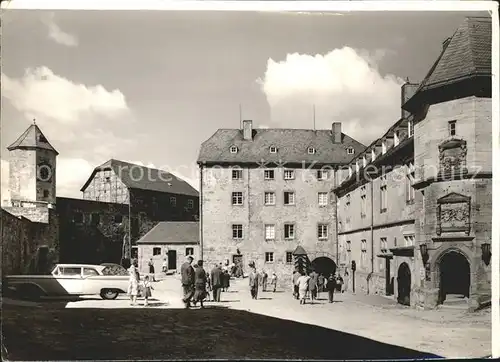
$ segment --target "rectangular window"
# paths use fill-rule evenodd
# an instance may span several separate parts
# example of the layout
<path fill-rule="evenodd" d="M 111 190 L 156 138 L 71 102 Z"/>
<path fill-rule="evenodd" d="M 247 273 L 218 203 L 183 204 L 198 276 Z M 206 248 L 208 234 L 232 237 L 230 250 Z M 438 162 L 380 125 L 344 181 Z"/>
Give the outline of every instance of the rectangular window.
<path fill-rule="evenodd" d="M 361 266 L 364 267 L 366 266 L 367 262 L 367 247 L 366 240 L 364 239 L 362 240 L 361 241 Z"/>
<path fill-rule="evenodd" d="M 153 256 L 160 255 L 161 255 L 161 247 L 154 247 L 153 250 Z"/>
<path fill-rule="evenodd" d="M 274 240 L 275 238 L 275 226 L 271 224 L 266 224 L 265 227 L 265 239 L 268 240 Z"/>
<path fill-rule="evenodd" d="M 387 211 L 387 187 L 388 186 L 384 185 L 380 187 L 380 212 L 383 213 Z"/>
<path fill-rule="evenodd" d="M 91 225 L 96 226 L 100 224 L 100 214 L 96 213 L 92 213 L 91 216 Z"/>
<path fill-rule="evenodd" d="M 351 241 L 346 241 L 346 250 L 349 254 L 351 251 Z"/>
<path fill-rule="evenodd" d="M 409 174 L 408 174 L 406 178 L 406 202 L 409 203 L 413 203 L 415 198 L 415 190 L 412 185 L 413 185 L 414 181 L 414 172 Z"/>
<path fill-rule="evenodd" d="M 232 172 L 232 179 L 235 180 L 241 180 L 243 177 L 243 171 L 240 169 L 233 169 Z"/>
<path fill-rule="evenodd" d="M 274 261 L 274 252 L 266 252 L 265 255 L 265 262 L 268 263 L 273 263 Z"/>
<path fill-rule="evenodd" d="M 408 137 L 412 137 L 413 135 L 414 129 L 414 125 L 412 120 L 408 120 Z"/>
<path fill-rule="evenodd" d="M 456 120 L 452 120 L 454 121 L 449 121 L 448 123 L 449 135 L 451 136 L 455 136 L 456 134 Z"/>
<path fill-rule="evenodd" d="M 329 175 L 328 170 L 317 170 L 317 179 L 320 180 L 327 180 Z"/>
<path fill-rule="evenodd" d="M 328 237 L 328 225 L 326 224 L 318 224 L 317 233 L 318 239 L 327 239 Z"/>
<path fill-rule="evenodd" d="M 286 264 L 292 264 L 293 262 L 293 252 L 289 251 L 287 251 L 286 254 Z"/>
<path fill-rule="evenodd" d="M 284 227 L 284 238 L 287 239 L 294 239 L 295 235 L 295 233 L 294 224 L 285 224 Z"/>
<path fill-rule="evenodd" d="M 385 237 L 380 239 L 380 247 L 381 253 L 382 251 L 384 253 L 388 251 L 387 237 L 386 239 Z"/>
<path fill-rule="evenodd" d="M 187 204 L 187 208 L 189 209 L 193 209 L 194 203 L 192 199 L 188 199 Z"/>
<path fill-rule="evenodd" d="M 294 205 L 295 203 L 295 197 L 294 192 L 293 192 L 288 191 L 284 192 L 284 204 L 287 205 Z"/>
<path fill-rule="evenodd" d="M 241 192 L 233 192 L 232 195 L 232 205 L 243 205 L 243 193 Z"/>
<path fill-rule="evenodd" d="M 232 235 L 233 239 L 242 239 L 243 237 L 243 225 L 241 224 L 233 224 L 232 227 Z"/>
<path fill-rule="evenodd" d="M 350 204 L 350 194 L 347 194 L 346 197 L 346 208 L 349 208 Z"/>
<path fill-rule="evenodd" d="M 114 217 L 114 222 L 119 224 L 120 223 L 124 222 L 123 221 L 123 216 L 120 214 L 116 214 Z"/>
<path fill-rule="evenodd" d="M 174 207 L 176 206 L 176 197 L 170 197 L 170 205 Z"/>
<path fill-rule="evenodd" d="M 275 192 L 265 192 L 264 199 L 265 199 L 264 201 L 265 205 L 275 205 Z"/>
<path fill-rule="evenodd" d="M 187 247 L 185 251 L 185 255 L 187 256 L 194 255 L 194 248 L 192 247 Z"/>
<path fill-rule="evenodd" d="M 79 224 L 79 223 L 83 223 L 84 219 L 83 214 L 80 212 L 75 212 L 73 215 L 73 222 Z"/>
<path fill-rule="evenodd" d="M 361 198 L 361 218 L 367 217 L 366 216 L 366 195 L 362 195 Z"/>
<path fill-rule="evenodd" d="M 264 179 L 267 180 L 274 180 L 275 177 L 274 170 L 264 170 Z"/>
<path fill-rule="evenodd" d="M 287 180 L 291 180 L 295 178 L 294 170 L 284 170 L 284 179 Z"/>
<path fill-rule="evenodd" d="M 361 249 L 362 251 L 366 251 L 367 249 L 367 243 L 365 239 L 362 239 L 361 242 Z"/>
<path fill-rule="evenodd" d="M 321 206 L 327 206 L 328 204 L 328 193 L 326 192 L 319 192 L 318 195 L 318 205 Z"/>

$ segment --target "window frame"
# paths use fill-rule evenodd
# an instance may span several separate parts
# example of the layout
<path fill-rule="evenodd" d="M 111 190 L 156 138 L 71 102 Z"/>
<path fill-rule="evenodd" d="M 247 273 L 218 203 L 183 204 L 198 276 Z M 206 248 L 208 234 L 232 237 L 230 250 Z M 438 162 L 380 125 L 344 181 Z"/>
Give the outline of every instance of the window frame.
<path fill-rule="evenodd" d="M 274 261 L 274 252 L 265 252 L 265 260 L 264 258 L 266 264 L 267 263 L 274 263 L 275 259 Z"/>
<path fill-rule="evenodd" d="M 328 197 L 329 197 L 328 192 L 321 192 L 321 191 L 316 194 L 318 194 L 317 198 L 318 206 L 320 207 L 324 207 L 328 206 L 329 202 Z M 325 197 L 324 200 L 322 200 L 321 196 L 323 196 Z M 324 201 L 324 203 L 323 203 L 320 201 Z"/>
<path fill-rule="evenodd" d="M 267 241 L 272 241 L 276 240 L 276 231 L 275 224 L 264 224 L 264 239 Z M 272 230 L 272 236 L 268 237 L 268 229 L 269 227 L 269 230 Z"/>
<path fill-rule="evenodd" d="M 318 223 L 317 226 L 317 239 L 320 240 L 327 240 L 329 237 L 329 225 L 326 223 Z M 322 228 L 320 233 L 320 227 Z M 323 227 L 325 228 L 323 230 L 322 226 Z"/>
<path fill-rule="evenodd" d="M 264 172 L 264 180 L 275 180 L 275 170 L 273 169 L 265 169 Z M 271 175 L 273 176 L 268 176 Z"/>
<path fill-rule="evenodd" d="M 283 191 L 283 204 L 286 206 L 294 206 L 295 204 L 296 199 L 295 196 L 295 191 L 291 191 L 287 190 L 289 191 Z M 286 203 L 287 196 L 286 195 L 288 194 L 293 196 L 291 197 L 293 202 L 289 203 L 291 202 Z M 290 196 L 288 196 L 288 201 L 290 201 Z"/>
<path fill-rule="evenodd" d="M 294 240 L 295 238 L 295 224 L 293 223 L 284 223 L 284 230 L 283 228 L 284 234 L 284 239 L 287 240 Z M 288 237 L 287 234 L 287 227 L 288 229 Z M 290 230 L 292 231 L 290 234 Z"/>
<path fill-rule="evenodd" d="M 161 247 L 153 247 L 152 251 L 152 255 L 155 256 L 161 255 Z"/>
<path fill-rule="evenodd" d="M 242 240 L 243 238 L 243 224 L 232 224 L 231 231 L 232 229 L 232 239 L 235 240 Z M 238 235 L 241 234 L 241 236 Z M 236 233 L 236 237 L 235 235 Z"/>
<path fill-rule="evenodd" d="M 275 206 L 276 204 L 276 193 L 273 191 L 265 191 L 264 194 L 264 205 L 267 206 Z M 272 196 L 272 202 L 268 202 L 267 197 L 268 195 Z"/>
<path fill-rule="evenodd" d="M 243 192 L 241 191 L 233 191 L 231 195 L 231 200 L 232 206 L 243 206 Z M 236 201 L 240 201 L 240 203 L 239 203 Z"/>
<path fill-rule="evenodd" d="M 291 169 L 287 169 L 283 170 L 283 179 L 286 180 L 294 180 L 295 178 L 295 170 Z"/>

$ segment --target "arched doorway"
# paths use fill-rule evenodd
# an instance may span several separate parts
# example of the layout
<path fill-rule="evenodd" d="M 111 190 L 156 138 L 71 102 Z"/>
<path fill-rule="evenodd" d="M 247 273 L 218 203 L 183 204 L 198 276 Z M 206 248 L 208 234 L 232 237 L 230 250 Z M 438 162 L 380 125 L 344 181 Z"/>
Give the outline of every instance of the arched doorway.
<path fill-rule="evenodd" d="M 398 303 L 405 305 L 410 305 L 411 280 L 411 273 L 408 263 L 404 262 L 399 266 L 397 279 L 398 293 L 397 297 Z"/>
<path fill-rule="evenodd" d="M 319 274 L 324 276 L 327 277 L 331 274 L 336 272 L 336 264 L 331 258 L 322 256 L 324 257 L 319 257 L 314 259 L 311 263 L 311 267 Z"/>
<path fill-rule="evenodd" d="M 465 297 L 469 297 L 470 289 L 470 266 L 466 257 L 461 253 L 454 251 L 450 251 L 443 255 L 439 262 L 440 280 L 440 303 L 443 303 L 446 299 L 447 295 L 457 295 Z"/>

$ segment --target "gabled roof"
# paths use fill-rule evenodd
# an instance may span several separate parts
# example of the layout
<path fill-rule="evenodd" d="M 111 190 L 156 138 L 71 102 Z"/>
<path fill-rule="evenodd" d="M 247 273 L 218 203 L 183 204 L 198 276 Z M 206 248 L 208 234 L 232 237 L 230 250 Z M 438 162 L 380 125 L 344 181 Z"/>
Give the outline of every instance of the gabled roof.
<path fill-rule="evenodd" d="M 364 145 L 345 134 L 341 134 L 342 143 L 333 143 L 330 130 L 284 129 L 253 129 L 253 140 L 244 140 L 242 129 L 219 129 L 209 139 L 202 143 L 197 163 L 225 163 L 256 163 L 265 162 L 292 163 L 313 162 L 326 164 L 345 163 L 352 159 L 352 154 L 347 154 L 347 148 L 352 147 L 355 154 L 365 149 Z M 238 148 L 238 153 L 231 153 L 229 148 L 234 145 Z M 315 154 L 309 154 L 307 150 L 310 146 L 315 148 Z M 277 153 L 270 153 L 269 148 L 274 145 L 277 149 Z"/>
<path fill-rule="evenodd" d="M 199 222 L 172 222 L 168 221 L 166 222 L 160 222 L 141 238 L 136 242 L 139 244 L 143 243 L 166 244 L 188 244 L 199 243 Z"/>
<path fill-rule="evenodd" d="M 93 179 L 96 173 L 100 171 L 112 170 L 127 188 L 161 192 L 198 197 L 199 192 L 185 181 L 168 172 L 164 171 L 113 159 L 95 168 L 89 178 L 81 189 L 82 193 Z"/>
<path fill-rule="evenodd" d="M 492 25 L 491 17 L 467 17 L 453 35 L 453 36 L 445 41 L 440 55 L 420 85 L 414 96 L 402 107 L 406 109 L 426 92 L 472 78 L 477 77 L 491 77 Z"/>
<path fill-rule="evenodd" d="M 55 152 L 57 156 L 59 154 L 48 141 L 47 139 L 40 129 L 36 124 L 32 124 L 31 126 L 27 128 L 23 134 L 13 143 L 7 148 L 10 151 L 17 149 L 31 149 L 33 148 L 49 150 Z"/>

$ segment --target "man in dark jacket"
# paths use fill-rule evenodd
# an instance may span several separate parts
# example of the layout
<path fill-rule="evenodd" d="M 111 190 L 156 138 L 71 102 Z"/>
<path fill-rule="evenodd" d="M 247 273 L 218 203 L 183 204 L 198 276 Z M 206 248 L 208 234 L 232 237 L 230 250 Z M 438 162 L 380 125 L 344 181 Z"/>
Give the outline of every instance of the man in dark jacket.
<path fill-rule="evenodd" d="M 184 296 L 183 301 L 185 305 L 185 308 L 189 308 L 191 299 L 194 293 L 194 270 L 192 266 L 193 258 L 192 256 L 188 256 L 186 262 L 182 264 L 181 269 L 181 281 L 183 289 Z"/>
<path fill-rule="evenodd" d="M 194 298 L 194 306 L 198 302 L 200 302 L 200 307 L 204 309 L 203 302 L 206 297 L 206 293 L 207 277 L 206 273 L 203 267 L 203 261 L 199 260 L 195 266 L 195 290 L 193 300 Z"/>
<path fill-rule="evenodd" d="M 219 265 L 215 264 L 213 269 L 212 269 L 210 277 L 212 285 L 213 296 L 213 300 L 216 302 L 220 302 L 221 289 L 222 285 L 222 270 Z"/>

